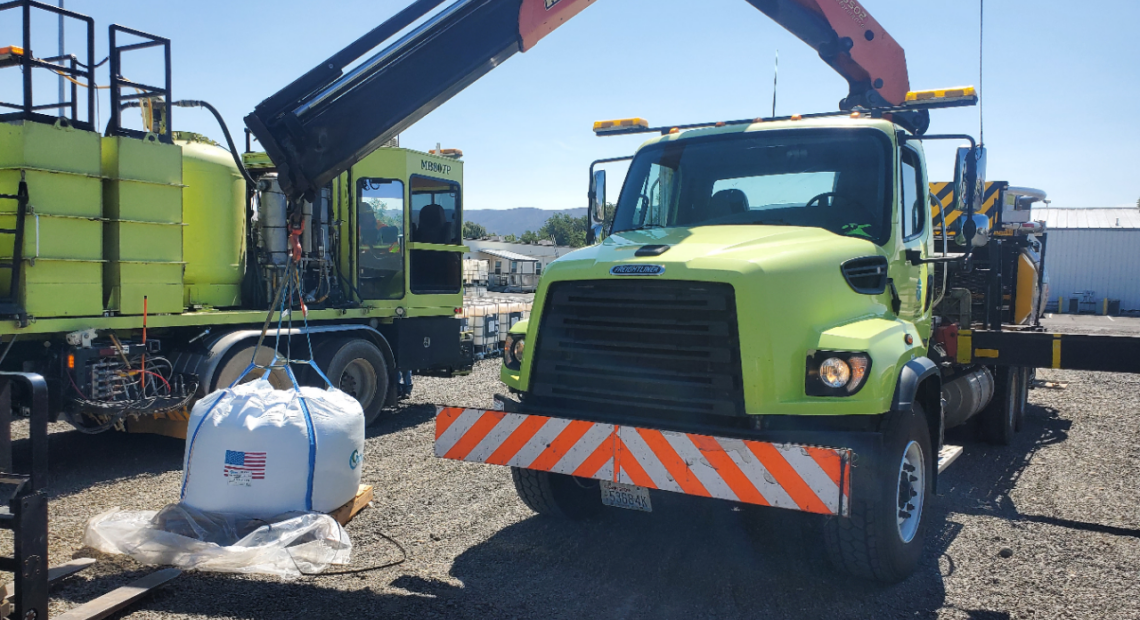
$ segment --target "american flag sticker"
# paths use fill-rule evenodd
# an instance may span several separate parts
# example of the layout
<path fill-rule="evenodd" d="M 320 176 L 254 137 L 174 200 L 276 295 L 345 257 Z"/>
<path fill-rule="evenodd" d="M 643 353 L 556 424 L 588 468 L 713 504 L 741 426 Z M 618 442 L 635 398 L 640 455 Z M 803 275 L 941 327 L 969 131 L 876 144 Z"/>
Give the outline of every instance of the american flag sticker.
<path fill-rule="evenodd" d="M 226 450 L 225 459 L 224 474 L 229 484 L 241 486 L 251 486 L 253 480 L 261 480 L 265 479 L 266 457 L 267 452 L 250 452 Z"/>

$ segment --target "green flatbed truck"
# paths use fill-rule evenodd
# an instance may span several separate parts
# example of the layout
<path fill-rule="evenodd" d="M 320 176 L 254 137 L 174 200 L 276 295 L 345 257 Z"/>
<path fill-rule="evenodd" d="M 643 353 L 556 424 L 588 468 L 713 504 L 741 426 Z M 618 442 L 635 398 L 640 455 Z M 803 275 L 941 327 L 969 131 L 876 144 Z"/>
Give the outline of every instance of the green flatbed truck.
<path fill-rule="evenodd" d="M 171 99 L 170 40 L 112 25 L 109 70 L 113 109 L 106 129 L 95 127 L 94 100 L 85 89 L 96 82 L 91 54 L 94 25 L 89 17 L 32 1 L 4 4 L 0 18 L 47 12 L 86 26 L 87 57 L 38 58 L 26 19 L 23 45 L 0 48 L 0 71 L 25 77 L 27 87 L 0 117 L 0 333 L 4 340 L 0 369 L 42 374 L 50 388 L 52 417 L 63 415 L 82 431 L 127 430 L 184 436 L 188 409 L 199 396 L 228 385 L 251 363 L 263 326 L 271 327 L 255 362 L 268 365 L 277 350 L 307 360 L 305 334 L 311 337 L 315 357 L 336 385 L 359 398 L 370 422 L 410 391 L 412 372 L 451 374 L 471 367 L 470 347 L 464 348 L 455 316 L 462 306 L 461 257 L 463 162 L 454 153 L 431 154 L 392 146 L 376 149 L 305 197 L 288 198 L 281 191 L 277 166 L 263 153 L 238 153 L 231 139 L 228 150 L 203 137 L 174 131 L 173 108 L 210 107 L 201 102 Z M 32 87 L 32 76 L 54 73 L 72 78 L 71 97 L 57 114 Z M 121 77 L 148 54 L 167 63 L 162 87 L 144 86 Z M 304 299 L 292 298 L 267 323 L 266 314 L 286 272 L 297 279 Z M 142 113 L 142 129 L 127 128 L 126 114 Z M 270 379 L 283 387 L 289 380 L 277 369 Z M 302 372 L 298 379 L 316 385 L 322 381 Z"/>

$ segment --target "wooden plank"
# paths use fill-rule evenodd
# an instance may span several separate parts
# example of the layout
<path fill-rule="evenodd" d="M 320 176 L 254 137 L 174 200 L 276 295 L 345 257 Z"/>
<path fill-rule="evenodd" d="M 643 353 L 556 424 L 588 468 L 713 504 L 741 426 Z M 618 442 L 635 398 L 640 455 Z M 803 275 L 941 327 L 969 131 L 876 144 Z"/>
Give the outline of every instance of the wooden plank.
<path fill-rule="evenodd" d="M 96 563 L 95 558 L 79 558 L 48 569 L 48 579 L 49 587 L 54 585 L 59 581 L 69 576 L 85 569 Z M 14 582 L 9 582 L 4 588 L 2 596 L 6 599 L 13 599 L 15 595 L 15 586 Z M 6 616 L 0 615 L 1 618 Z"/>
<path fill-rule="evenodd" d="M 373 486 L 361 484 L 354 499 L 335 510 L 329 514 L 343 526 L 347 525 L 354 517 L 369 505 L 373 498 Z"/>
<path fill-rule="evenodd" d="M 61 615 L 55 617 L 55 620 L 101 620 L 125 608 L 138 600 L 153 590 L 165 584 L 180 575 L 182 571 L 174 568 L 168 568 L 157 571 L 72 609 Z"/>

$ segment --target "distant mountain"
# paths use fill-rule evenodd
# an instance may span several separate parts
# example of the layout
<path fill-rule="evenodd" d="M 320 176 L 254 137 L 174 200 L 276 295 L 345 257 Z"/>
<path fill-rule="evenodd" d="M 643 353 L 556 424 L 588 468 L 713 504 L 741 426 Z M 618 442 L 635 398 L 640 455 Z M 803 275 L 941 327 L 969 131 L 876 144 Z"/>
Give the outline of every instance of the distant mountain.
<path fill-rule="evenodd" d="M 518 236 L 529 230 L 536 231 L 552 216 L 557 213 L 564 213 L 574 217 L 584 217 L 587 213 L 587 208 L 579 208 L 556 210 L 551 210 L 529 207 L 497 210 L 493 209 L 469 210 L 464 213 L 464 221 L 473 222 L 483 226 L 488 232 L 503 235 L 513 234 Z"/>

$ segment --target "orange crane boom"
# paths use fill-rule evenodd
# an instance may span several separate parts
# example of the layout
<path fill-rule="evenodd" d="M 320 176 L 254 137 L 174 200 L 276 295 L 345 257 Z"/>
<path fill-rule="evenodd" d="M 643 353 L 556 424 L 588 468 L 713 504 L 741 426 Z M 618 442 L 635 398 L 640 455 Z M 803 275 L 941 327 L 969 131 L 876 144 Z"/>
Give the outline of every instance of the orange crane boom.
<path fill-rule="evenodd" d="M 278 167 L 282 189 L 293 198 L 307 196 L 519 51 L 524 52 L 598 0 L 456 0 L 441 9 L 446 0 L 418 0 L 258 106 L 244 121 Z M 816 50 L 824 61 L 849 82 L 849 93 L 840 103 L 840 109 L 901 106 L 910 87 L 904 50 L 856 0 L 745 0 Z M 925 111 L 895 113 L 895 121 L 919 133 L 925 132 L 929 120 Z M 367 59 L 356 62 L 384 43 L 389 43 Z M 398 35 L 419 21 L 419 25 L 403 36 Z"/>

